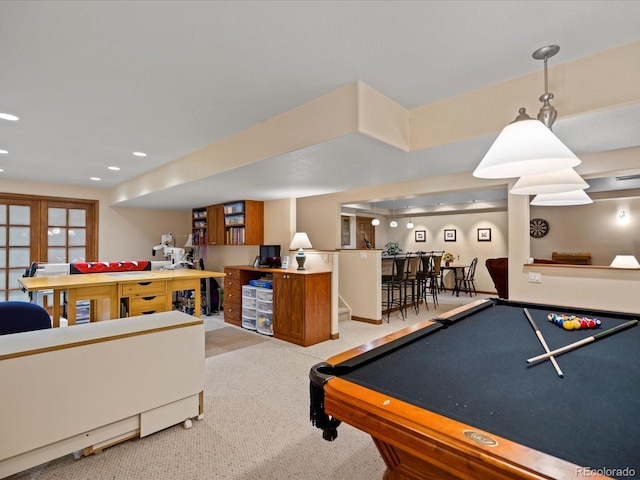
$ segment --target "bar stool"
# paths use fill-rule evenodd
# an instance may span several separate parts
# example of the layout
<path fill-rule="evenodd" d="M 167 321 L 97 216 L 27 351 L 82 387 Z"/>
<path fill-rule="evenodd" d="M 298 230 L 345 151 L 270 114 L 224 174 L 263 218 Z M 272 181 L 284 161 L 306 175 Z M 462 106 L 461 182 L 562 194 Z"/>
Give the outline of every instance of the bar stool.
<path fill-rule="evenodd" d="M 429 285 L 430 293 L 433 299 L 434 305 L 436 309 L 439 304 L 438 299 L 438 293 L 440 289 L 442 282 L 442 272 L 441 265 L 444 252 L 432 252 L 431 259 L 431 266 L 429 278 Z"/>
<path fill-rule="evenodd" d="M 412 305 L 417 315 L 419 310 L 418 305 L 418 301 L 420 297 L 419 292 L 417 289 L 418 285 L 418 257 L 410 252 L 407 252 L 405 256 L 404 271 L 402 282 L 403 303 L 405 310 L 407 305 Z"/>
<path fill-rule="evenodd" d="M 388 324 L 390 317 L 390 313 L 394 306 L 397 306 L 402 316 L 405 321 L 404 310 L 403 285 L 405 260 L 405 257 L 393 256 L 391 275 L 385 275 L 382 279 L 382 307 L 386 308 Z"/>
<path fill-rule="evenodd" d="M 427 252 L 419 251 L 417 253 L 417 268 L 416 279 L 417 297 L 416 306 L 418 314 L 419 312 L 419 305 L 423 300 L 428 311 L 429 310 L 427 298 L 428 294 L 429 284 L 430 261 L 431 257 Z"/>

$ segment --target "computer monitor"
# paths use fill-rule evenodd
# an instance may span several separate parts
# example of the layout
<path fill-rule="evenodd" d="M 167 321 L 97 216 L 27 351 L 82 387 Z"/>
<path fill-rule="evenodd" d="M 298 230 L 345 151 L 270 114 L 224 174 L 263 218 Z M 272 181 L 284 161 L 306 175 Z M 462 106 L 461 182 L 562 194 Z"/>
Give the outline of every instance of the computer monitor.
<path fill-rule="evenodd" d="M 260 266 L 278 268 L 281 266 L 281 245 L 260 245 L 260 249 L 259 253 L 260 259 Z"/>

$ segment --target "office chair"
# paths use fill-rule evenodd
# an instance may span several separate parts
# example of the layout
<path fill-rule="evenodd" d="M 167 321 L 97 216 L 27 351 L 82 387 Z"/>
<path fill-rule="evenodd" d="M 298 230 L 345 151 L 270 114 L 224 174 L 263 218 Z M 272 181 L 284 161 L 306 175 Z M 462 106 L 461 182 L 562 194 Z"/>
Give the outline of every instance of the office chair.
<path fill-rule="evenodd" d="M 46 310 L 37 304 L 21 301 L 8 301 L 6 302 L 0 302 L 0 335 L 51 328 L 52 326 L 50 317 Z"/>

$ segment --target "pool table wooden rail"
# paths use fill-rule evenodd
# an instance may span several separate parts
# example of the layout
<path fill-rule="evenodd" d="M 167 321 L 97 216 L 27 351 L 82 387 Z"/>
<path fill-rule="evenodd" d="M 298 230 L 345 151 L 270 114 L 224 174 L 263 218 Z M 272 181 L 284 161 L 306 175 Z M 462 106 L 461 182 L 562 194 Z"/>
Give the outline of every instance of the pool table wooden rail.
<path fill-rule="evenodd" d="M 503 480 L 547 480 L 576 478 L 579 466 L 510 441 L 490 433 L 456 421 L 335 377 L 324 384 L 326 413 L 371 435 L 387 466 L 384 480 L 403 480 L 407 479 L 426 480 L 480 479 Z M 485 446 L 465 436 L 463 432 L 476 433 L 470 436 L 495 441 L 496 446 Z M 588 478 L 609 478 L 594 475 Z"/>
<path fill-rule="evenodd" d="M 335 365 L 381 346 L 395 340 L 403 337 L 430 325 L 434 323 L 431 319 L 413 324 L 398 331 L 379 338 L 331 357 L 326 362 L 331 365 Z M 446 319 L 468 310 L 492 301 L 488 299 L 480 299 L 446 312 L 438 317 L 438 319 Z"/>

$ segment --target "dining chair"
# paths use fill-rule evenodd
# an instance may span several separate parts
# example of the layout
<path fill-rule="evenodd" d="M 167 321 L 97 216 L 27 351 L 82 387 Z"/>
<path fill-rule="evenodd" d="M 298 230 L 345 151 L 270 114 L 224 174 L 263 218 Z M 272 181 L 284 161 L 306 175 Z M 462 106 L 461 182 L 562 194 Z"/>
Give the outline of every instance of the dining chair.
<path fill-rule="evenodd" d="M 469 267 L 465 272 L 464 270 L 458 274 L 456 274 L 456 280 L 455 291 L 458 295 L 462 291 L 469 294 L 470 296 L 477 295 L 475 284 L 475 273 L 478 259 L 476 256 L 472 261 Z"/>

